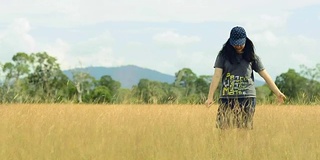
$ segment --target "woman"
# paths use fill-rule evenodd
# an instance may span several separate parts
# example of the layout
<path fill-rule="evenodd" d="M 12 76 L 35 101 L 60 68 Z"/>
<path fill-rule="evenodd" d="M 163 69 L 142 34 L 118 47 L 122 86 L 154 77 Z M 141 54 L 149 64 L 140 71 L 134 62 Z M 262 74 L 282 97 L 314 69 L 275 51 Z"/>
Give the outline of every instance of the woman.
<path fill-rule="evenodd" d="M 254 83 L 253 71 L 257 72 L 266 82 L 270 88 L 277 97 L 280 102 L 283 102 L 286 97 L 277 87 L 265 69 L 259 57 L 255 53 L 253 43 L 247 36 L 244 28 L 237 26 L 231 30 L 229 39 L 223 46 L 216 59 L 214 66 L 215 69 L 206 103 L 208 107 L 212 104 L 215 91 L 221 79 L 222 81 L 222 86 L 219 101 L 220 104 L 218 110 L 216 122 L 216 128 L 227 128 L 232 127 L 253 129 L 253 123 L 252 119 L 255 111 L 256 99 L 256 93 Z"/>

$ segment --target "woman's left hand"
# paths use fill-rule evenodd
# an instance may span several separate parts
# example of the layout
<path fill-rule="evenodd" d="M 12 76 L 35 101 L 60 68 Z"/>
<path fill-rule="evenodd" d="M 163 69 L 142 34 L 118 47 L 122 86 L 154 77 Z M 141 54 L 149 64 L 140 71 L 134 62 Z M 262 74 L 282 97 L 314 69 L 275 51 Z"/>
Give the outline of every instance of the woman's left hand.
<path fill-rule="evenodd" d="M 280 91 L 277 95 L 278 102 L 280 103 L 284 103 L 284 101 L 286 98 L 286 96 L 281 92 Z"/>

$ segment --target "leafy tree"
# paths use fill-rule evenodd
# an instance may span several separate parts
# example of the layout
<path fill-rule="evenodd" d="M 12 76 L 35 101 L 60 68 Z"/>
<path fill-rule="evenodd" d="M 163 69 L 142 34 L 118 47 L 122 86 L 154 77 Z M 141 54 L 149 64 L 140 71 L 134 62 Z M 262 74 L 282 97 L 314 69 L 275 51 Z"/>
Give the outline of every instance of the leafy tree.
<path fill-rule="evenodd" d="M 33 97 L 35 97 L 37 101 L 42 101 L 49 102 L 56 101 L 57 96 L 58 97 L 64 96 L 66 95 L 60 95 L 64 92 L 59 92 L 59 90 L 65 89 L 68 83 L 68 78 L 63 73 L 61 70 L 56 58 L 49 55 L 45 52 L 41 53 L 37 53 L 33 53 L 29 56 L 31 56 L 32 64 L 32 71 L 34 71 L 30 73 L 27 78 L 29 83 L 28 86 L 29 94 Z"/>
<path fill-rule="evenodd" d="M 122 88 L 120 88 L 114 98 L 113 103 L 120 104 L 134 104 L 139 102 L 137 102 L 138 100 L 134 95 L 136 88 L 136 86 L 133 86 L 132 89 Z"/>
<path fill-rule="evenodd" d="M 88 97 L 90 97 L 90 93 L 94 86 L 95 78 L 93 77 L 88 73 L 77 70 L 76 70 L 72 72 L 73 77 L 73 81 L 76 87 L 77 95 L 78 102 L 81 103 L 83 102 L 83 98 L 85 97 L 86 102 L 89 102 L 91 98 Z"/>
<path fill-rule="evenodd" d="M 30 64 L 32 64 L 33 60 L 28 54 L 21 52 L 20 52 L 15 55 L 14 55 L 12 59 L 15 64 L 14 69 L 15 67 L 15 80 L 18 81 L 21 76 L 27 75 L 30 71 Z"/>
<path fill-rule="evenodd" d="M 153 97 L 152 96 L 152 91 L 151 91 L 152 89 L 150 85 L 150 80 L 146 79 L 141 79 L 138 84 L 137 87 L 137 92 L 136 96 L 143 102 L 145 103 L 149 103 L 151 102 Z"/>
<path fill-rule="evenodd" d="M 110 89 L 105 86 L 99 86 L 94 88 L 91 94 L 92 98 L 95 103 L 109 103 L 111 100 L 111 96 L 112 98 L 110 91 Z"/>
<path fill-rule="evenodd" d="M 302 68 L 301 74 L 304 75 L 304 76 L 312 81 L 320 81 L 320 63 L 316 64 L 315 68 L 310 68 L 305 65 L 300 65 L 301 70 Z"/>
<path fill-rule="evenodd" d="M 156 81 L 151 81 L 147 79 L 141 79 L 138 84 L 135 91 L 135 97 L 137 97 L 139 101 L 143 103 L 154 104 L 165 103 L 168 99 L 168 93 L 169 93 L 167 89 L 169 84 Z"/>
<path fill-rule="evenodd" d="M 286 73 L 282 73 L 281 75 L 276 77 L 276 81 L 275 82 L 276 84 L 283 93 L 291 100 L 297 100 L 302 93 L 303 93 L 307 83 L 307 79 L 299 74 L 293 69 L 289 69 Z"/>
<path fill-rule="evenodd" d="M 305 90 L 304 94 L 306 97 L 306 101 L 310 102 L 315 101 L 319 96 L 320 98 L 320 63 L 316 65 L 315 68 L 310 68 L 304 65 L 301 65 L 300 68 L 302 69 L 301 73 L 304 77 L 308 78 L 307 82 L 306 82 L 304 90 Z"/>
<path fill-rule="evenodd" d="M 257 87 L 256 88 L 256 93 L 257 103 L 265 104 L 269 104 L 273 102 L 274 102 L 275 98 L 274 100 L 275 97 L 272 97 L 273 93 L 272 92 L 268 86 L 269 85 L 265 84 L 264 85 Z"/>
<path fill-rule="evenodd" d="M 167 84 L 164 88 L 165 88 L 166 94 L 167 95 L 165 99 L 164 103 L 175 104 L 177 104 L 183 101 L 184 99 L 183 94 L 180 87 L 175 87 L 177 86 Z"/>
<path fill-rule="evenodd" d="M 60 69 L 59 65 L 56 61 L 56 58 L 49 56 L 46 52 L 40 53 L 33 53 L 29 55 L 23 52 L 19 52 L 12 57 L 12 62 L 8 62 L 3 65 L 2 69 L 5 74 L 5 78 L 4 85 L 2 88 L 2 94 L 2 101 L 5 102 L 53 102 L 60 99 L 60 100 L 64 99 L 66 86 L 68 83 L 68 79 L 63 73 Z"/>
<path fill-rule="evenodd" d="M 98 82 L 98 86 L 104 86 L 108 89 L 110 93 L 109 102 L 110 102 L 114 99 L 118 92 L 118 91 L 121 87 L 121 83 L 112 79 L 112 77 L 108 75 L 103 75 L 105 76 L 102 76 Z"/>
<path fill-rule="evenodd" d="M 6 75 L 5 77 L 3 89 L 7 91 L 3 94 L 4 101 L 11 101 L 11 102 L 15 101 L 22 102 L 25 97 L 26 93 L 23 91 L 26 91 L 22 88 L 24 87 L 24 83 L 22 78 L 26 76 L 30 71 L 30 65 L 31 61 L 30 57 L 26 53 L 20 52 L 15 54 L 12 58 L 12 62 L 7 62 L 3 65 L 2 69 L 3 71 Z"/>
<path fill-rule="evenodd" d="M 178 87 L 178 86 L 183 88 L 185 91 L 185 95 L 187 98 L 187 96 L 195 93 L 195 82 L 197 79 L 197 77 L 195 73 L 193 73 L 191 69 L 187 68 L 183 68 L 176 73 L 175 74 L 176 79 L 175 80 L 174 85 Z"/>
<path fill-rule="evenodd" d="M 6 74 L 4 84 L 7 89 L 7 92 L 9 92 L 11 84 L 11 82 L 12 78 L 16 77 L 13 75 L 15 75 L 14 70 L 14 64 L 10 62 L 8 62 L 4 64 L 2 68 L 3 72 Z"/>
<path fill-rule="evenodd" d="M 209 90 L 209 85 L 211 84 L 206 81 L 207 76 L 200 76 L 195 82 L 195 93 L 197 96 L 197 103 L 204 103 L 207 97 Z"/>
<path fill-rule="evenodd" d="M 102 103 L 109 103 L 115 101 L 117 97 L 118 91 L 119 90 L 121 86 L 120 82 L 113 80 L 111 76 L 107 75 L 103 75 L 98 81 L 96 81 L 95 87 L 93 91 L 94 92 L 93 99 L 95 99 L 98 97 L 104 97 L 103 100 L 104 101 L 97 101 L 95 102 Z M 100 94 L 102 95 L 99 95 Z"/>

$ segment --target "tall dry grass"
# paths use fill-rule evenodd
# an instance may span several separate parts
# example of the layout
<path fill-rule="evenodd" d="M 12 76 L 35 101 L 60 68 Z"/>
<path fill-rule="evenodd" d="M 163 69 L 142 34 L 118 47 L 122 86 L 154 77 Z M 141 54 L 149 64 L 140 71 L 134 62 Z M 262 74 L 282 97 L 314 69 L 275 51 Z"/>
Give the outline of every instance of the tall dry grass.
<path fill-rule="evenodd" d="M 240 130 L 236 129 L 224 130 L 215 129 L 215 121 L 217 106 L 209 108 L 199 105 L 84 105 L 62 104 L 12 104 L 0 106 L 0 159 L 44 160 L 45 159 L 78 160 L 82 159 L 121 160 L 177 160 L 184 159 L 188 160 L 231 159 L 239 159 L 254 160 L 268 159 L 313 160 L 320 159 L 320 106 L 257 106 L 256 111 L 253 130 Z"/>

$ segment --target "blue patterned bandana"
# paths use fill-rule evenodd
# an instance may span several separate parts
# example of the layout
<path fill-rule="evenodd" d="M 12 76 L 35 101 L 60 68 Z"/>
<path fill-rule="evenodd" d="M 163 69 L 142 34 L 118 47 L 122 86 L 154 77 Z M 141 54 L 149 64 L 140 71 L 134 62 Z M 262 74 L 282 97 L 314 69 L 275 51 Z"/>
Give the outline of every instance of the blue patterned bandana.
<path fill-rule="evenodd" d="M 229 41 L 232 46 L 240 45 L 244 45 L 246 41 L 246 30 L 245 32 L 244 28 L 237 26 L 233 28 L 232 29 L 230 33 L 230 36 Z"/>

